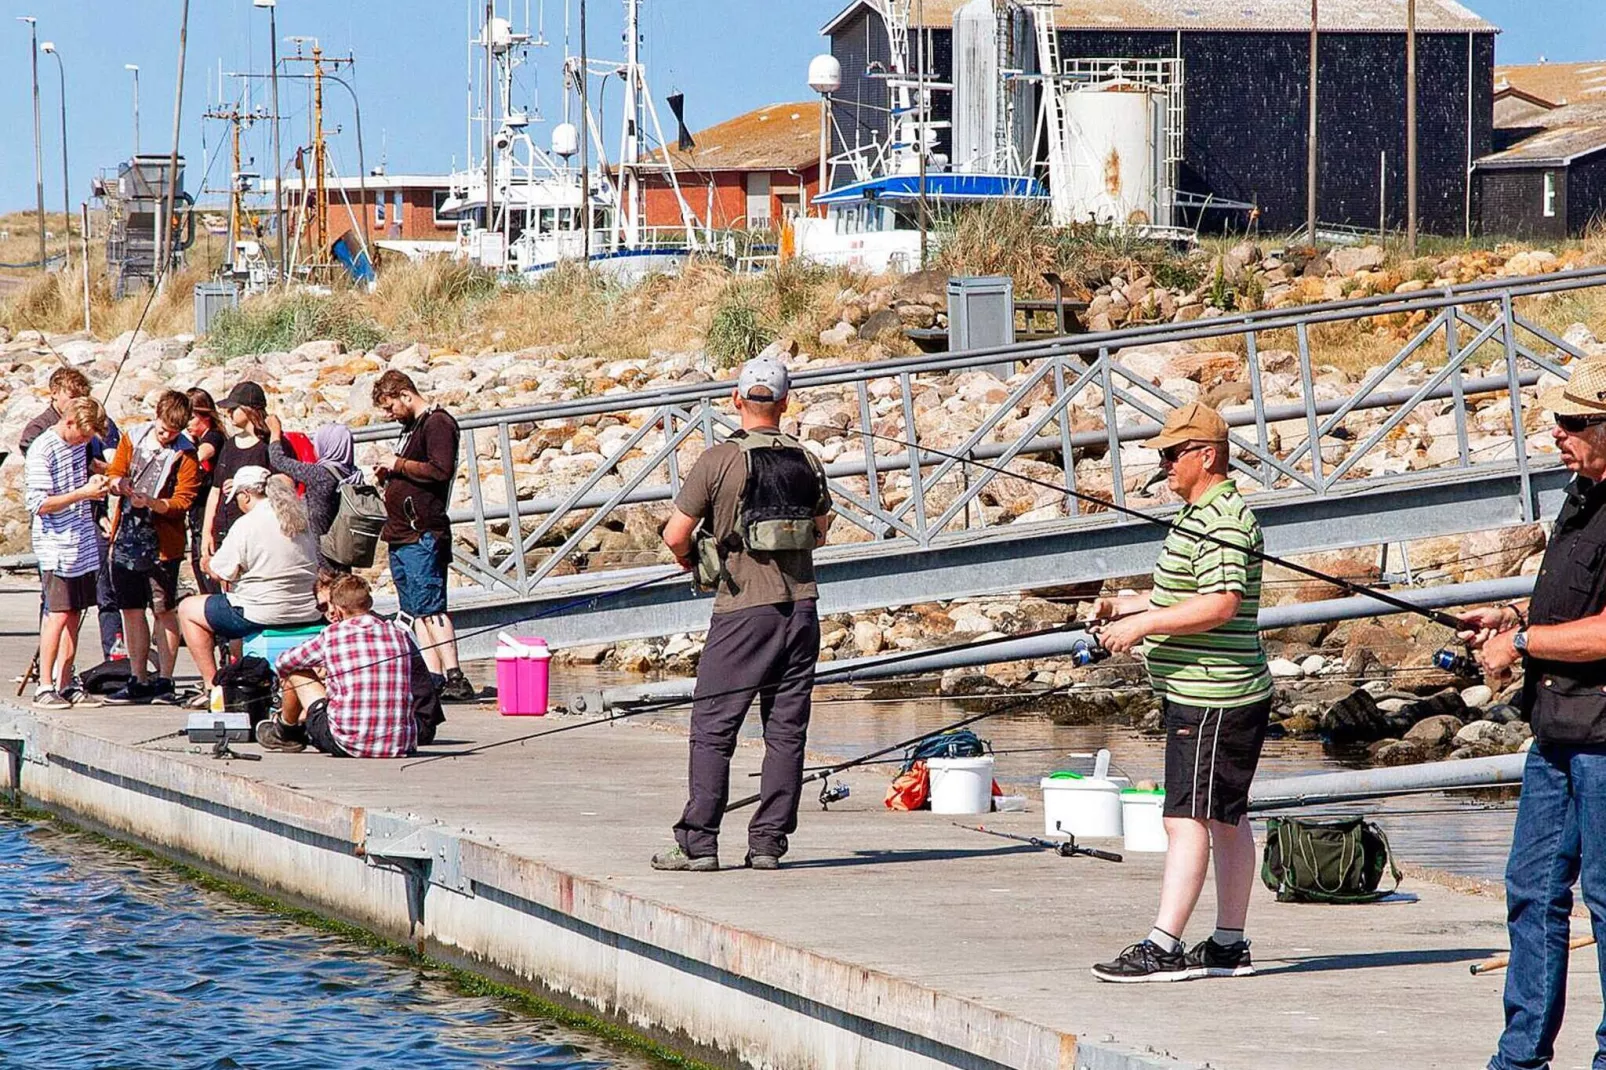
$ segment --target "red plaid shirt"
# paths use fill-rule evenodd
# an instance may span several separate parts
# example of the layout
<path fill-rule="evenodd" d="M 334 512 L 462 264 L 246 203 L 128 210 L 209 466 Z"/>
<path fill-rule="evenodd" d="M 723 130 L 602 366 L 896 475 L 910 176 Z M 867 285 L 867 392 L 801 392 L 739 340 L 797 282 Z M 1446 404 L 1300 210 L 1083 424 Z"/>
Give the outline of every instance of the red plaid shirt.
<path fill-rule="evenodd" d="M 417 724 L 413 713 L 412 672 L 427 670 L 410 634 L 392 623 L 369 613 L 329 625 L 322 633 L 282 654 L 276 663 L 279 673 L 310 669 L 321 670 L 328 695 L 328 715 L 331 734 L 346 752 L 355 757 L 391 758 L 409 755 L 417 744 Z"/>

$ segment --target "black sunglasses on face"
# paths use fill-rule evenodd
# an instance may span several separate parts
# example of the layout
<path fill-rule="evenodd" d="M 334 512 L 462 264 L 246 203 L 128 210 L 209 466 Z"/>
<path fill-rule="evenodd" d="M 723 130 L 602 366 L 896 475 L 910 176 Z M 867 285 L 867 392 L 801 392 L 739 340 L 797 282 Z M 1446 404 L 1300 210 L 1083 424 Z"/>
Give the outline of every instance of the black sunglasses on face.
<path fill-rule="evenodd" d="M 1174 464 L 1183 454 L 1211 447 L 1203 444 L 1195 444 L 1191 445 L 1181 445 L 1168 447 L 1160 451 L 1159 456 L 1161 464 Z"/>
<path fill-rule="evenodd" d="M 1568 434 L 1579 434 L 1591 427 L 1606 424 L 1606 415 L 1593 415 L 1589 416 L 1556 414 L 1555 419 L 1555 424 Z"/>

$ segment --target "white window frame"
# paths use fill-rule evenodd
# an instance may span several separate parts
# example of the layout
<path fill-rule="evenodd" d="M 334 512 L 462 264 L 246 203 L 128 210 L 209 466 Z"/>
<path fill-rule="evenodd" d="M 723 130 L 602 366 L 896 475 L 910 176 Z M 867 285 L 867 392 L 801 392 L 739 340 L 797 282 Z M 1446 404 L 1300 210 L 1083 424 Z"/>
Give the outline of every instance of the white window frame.
<path fill-rule="evenodd" d="M 1555 218 L 1557 214 L 1556 208 L 1557 192 L 1556 171 L 1545 171 L 1543 175 L 1543 203 L 1542 208 L 1543 216 L 1547 218 Z"/>
<path fill-rule="evenodd" d="M 431 191 L 432 215 L 433 224 L 437 227 L 456 227 L 458 221 L 451 219 L 443 219 L 439 213 L 442 203 L 450 197 L 450 191 L 445 189 L 436 189 Z"/>

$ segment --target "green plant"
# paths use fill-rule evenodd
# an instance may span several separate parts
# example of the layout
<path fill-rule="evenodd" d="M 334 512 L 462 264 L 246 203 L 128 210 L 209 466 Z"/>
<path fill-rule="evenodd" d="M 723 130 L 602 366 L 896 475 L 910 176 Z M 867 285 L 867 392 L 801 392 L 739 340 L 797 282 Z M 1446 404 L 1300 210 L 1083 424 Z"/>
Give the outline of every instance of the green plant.
<path fill-rule="evenodd" d="M 288 350 L 309 341 L 324 339 L 339 340 L 349 349 L 366 350 L 383 341 L 384 333 L 380 326 L 361 312 L 347 295 L 298 292 L 285 296 L 260 298 L 221 313 L 214 321 L 206 343 L 216 353 L 229 356 Z"/>
<path fill-rule="evenodd" d="M 1200 286 L 1203 280 L 1202 274 L 1194 263 L 1188 260 L 1171 257 L 1167 257 L 1158 260 L 1148 266 L 1156 284 L 1170 289 L 1185 292 L 1192 292 Z"/>
<path fill-rule="evenodd" d="M 735 286 L 728 288 L 721 302 L 714 312 L 705 339 L 705 348 L 718 367 L 730 368 L 754 356 L 775 339 L 775 333 L 764 323 L 760 312 L 743 289 Z"/>
<path fill-rule="evenodd" d="M 1234 309 L 1237 293 L 1226 280 L 1223 263 L 1218 260 L 1208 294 L 1208 304 L 1221 309 L 1229 311 Z"/>

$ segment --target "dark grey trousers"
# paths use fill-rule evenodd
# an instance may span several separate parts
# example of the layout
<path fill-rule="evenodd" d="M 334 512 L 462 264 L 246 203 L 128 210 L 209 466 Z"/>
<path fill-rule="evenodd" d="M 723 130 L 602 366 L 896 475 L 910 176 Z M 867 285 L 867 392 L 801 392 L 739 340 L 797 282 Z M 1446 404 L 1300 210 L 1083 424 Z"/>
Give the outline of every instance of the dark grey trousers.
<path fill-rule="evenodd" d="M 675 830 L 676 840 L 687 855 L 698 857 L 716 854 L 722 816 L 729 797 L 730 762 L 750 704 L 758 697 L 765 749 L 760 786 L 761 800 L 749 824 L 749 852 L 780 856 L 788 849 L 788 835 L 796 830 L 814 671 L 819 652 L 820 628 L 814 600 L 763 606 L 713 615 L 699 669 L 690 724 L 689 800 Z"/>

